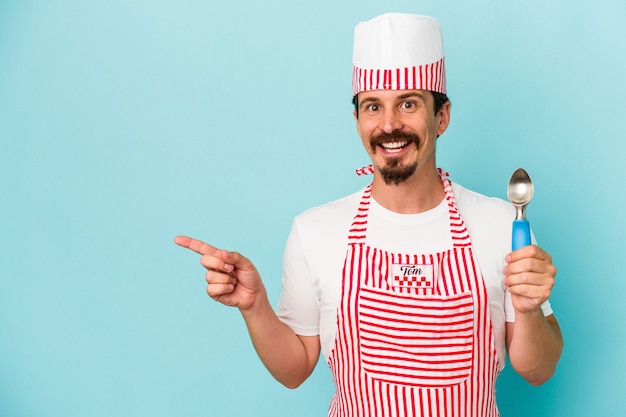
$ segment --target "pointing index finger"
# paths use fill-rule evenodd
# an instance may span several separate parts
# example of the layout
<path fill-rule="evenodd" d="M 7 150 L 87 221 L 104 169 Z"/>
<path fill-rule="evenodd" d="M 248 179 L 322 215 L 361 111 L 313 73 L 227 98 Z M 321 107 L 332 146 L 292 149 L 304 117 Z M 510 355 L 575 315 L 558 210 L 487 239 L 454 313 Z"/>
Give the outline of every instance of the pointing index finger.
<path fill-rule="evenodd" d="M 214 254 L 216 251 L 218 249 L 202 241 L 185 236 L 175 236 L 174 242 L 178 245 L 182 247 L 187 248 L 201 255 Z"/>

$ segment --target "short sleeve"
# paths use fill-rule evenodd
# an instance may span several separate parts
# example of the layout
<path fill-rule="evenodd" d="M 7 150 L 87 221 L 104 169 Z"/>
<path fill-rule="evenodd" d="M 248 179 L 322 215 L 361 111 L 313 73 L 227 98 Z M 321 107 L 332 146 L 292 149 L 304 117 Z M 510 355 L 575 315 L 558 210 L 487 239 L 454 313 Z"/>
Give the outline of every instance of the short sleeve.
<path fill-rule="evenodd" d="M 310 269 L 307 260 L 298 229 L 297 222 L 294 222 L 287 242 L 283 258 L 282 290 L 277 310 L 278 317 L 298 335 L 307 336 L 319 335 L 320 309 L 317 294 L 318 292 L 312 282 Z"/>

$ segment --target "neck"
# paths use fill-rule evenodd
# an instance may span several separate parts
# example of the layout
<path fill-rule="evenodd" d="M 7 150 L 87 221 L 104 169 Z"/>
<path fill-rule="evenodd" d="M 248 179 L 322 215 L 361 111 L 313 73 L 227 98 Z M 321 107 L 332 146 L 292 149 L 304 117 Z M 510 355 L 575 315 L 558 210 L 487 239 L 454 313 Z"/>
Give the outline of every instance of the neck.
<path fill-rule="evenodd" d="M 417 172 L 410 178 L 397 185 L 386 185 L 379 174 L 375 174 L 372 186 L 372 196 L 380 205 L 389 210 L 402 214 L 414 214 L 424 212 L 434 208 L 441 202 L 445 195 L 441 179 L 436 169 L 432 169 L 425 172 Z"/>

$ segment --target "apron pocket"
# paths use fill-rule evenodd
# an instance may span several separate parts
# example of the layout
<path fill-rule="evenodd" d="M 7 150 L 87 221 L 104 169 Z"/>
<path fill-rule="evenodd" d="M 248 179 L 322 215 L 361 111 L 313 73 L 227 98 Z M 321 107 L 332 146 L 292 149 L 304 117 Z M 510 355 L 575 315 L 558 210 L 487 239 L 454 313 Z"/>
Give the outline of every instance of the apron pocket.
<path fill-rule="evenodd" d="M 380 289 L 362 286 L 359 293 L 358 310 L 359 352 L 362 366 L 366 374 L 373 379 L 388 383 L 417 387 L 433 388 L 454 386 L 461 383 L 469 377 L 472 366 L 474 333 L 474 310 L 471 292 L 448 296 L 419 296 L 407 294 L 391 293 Z"/>

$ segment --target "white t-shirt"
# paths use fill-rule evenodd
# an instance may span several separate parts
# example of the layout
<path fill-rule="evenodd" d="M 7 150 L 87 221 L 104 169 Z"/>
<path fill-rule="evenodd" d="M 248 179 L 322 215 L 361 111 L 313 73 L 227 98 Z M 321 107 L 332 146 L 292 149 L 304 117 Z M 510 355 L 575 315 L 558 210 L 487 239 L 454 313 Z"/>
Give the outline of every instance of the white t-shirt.
<path fill-rule="evenodd" d="M 342 271 L 348 245 L 347 241 L 348 233 L 363 192 L 359 191 L 346 197 L 308 210 L 295 218 L 286 246 L 283 262 L 283 288 L 277 311 L 279 318 L 301 336 L 320 336 L 322 353 L 327 361 L 333 347 L 337 329 L 336 317 L 341 295 Z M 460 213 L 468 229 L 474 250 L 487 288 L 492 323 L 500 365 L 504 367 L 505 341 L 505 321 L 515 321 L 513 308 L 503 283 L 504 256 L 511 251 L 511 228 L 515 213 L 513 206 L 503 200 L 484 196 L 452 182 L 452 187 Z M 423 213 L 409 215 L 392 212 L 379 205 L 372 197 L 368 217 L 367 244 L 389 251 L 407 253 L 432 253 L 444 251 L 452 247 L 448 209 L 445 199 L 436 207 Z M 552 314 L 550 305 L 548 301 L 542 306 L 545 316 Z"/>

